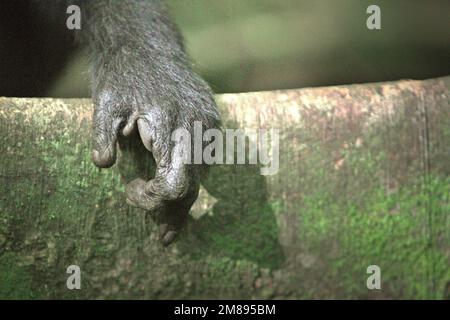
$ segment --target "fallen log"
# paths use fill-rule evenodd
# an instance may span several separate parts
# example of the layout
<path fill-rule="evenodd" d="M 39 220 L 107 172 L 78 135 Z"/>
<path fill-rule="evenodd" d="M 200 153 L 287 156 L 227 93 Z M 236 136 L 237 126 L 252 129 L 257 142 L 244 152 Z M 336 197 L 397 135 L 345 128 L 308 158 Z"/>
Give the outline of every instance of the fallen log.
<path fill-rule="evenodd" d="M 137 176 L 149 174 L 149 155 L 135 147 L 123 151 L 113 169 L 99 170 L 90 161 L 91 100 L 85 99 L 46 99 L 0 98 L 0 298 L 135 298 L 139 299 L 222 298 L 448 298 L 450 279 L 450 186 L 450 77 L 421 81 L 406 81 L 307 89 L 217 95 L 226 128 L 279 129 L 279 170 L 275 175 L 262 176 L 258 165 L 215 165 L 205 180 L 187 228 L 175 243 L 164 249 L 156 239 L 156 226 L 144 211 L 128 206 L 124 199 L 124 183 Z M 66 285 L 69 265 L 80 266 L 81 290 L 69 290 Z M 381 289 L 369 290 L 367 282 L 371 265 L 379 266 L 381 274 Z"/>

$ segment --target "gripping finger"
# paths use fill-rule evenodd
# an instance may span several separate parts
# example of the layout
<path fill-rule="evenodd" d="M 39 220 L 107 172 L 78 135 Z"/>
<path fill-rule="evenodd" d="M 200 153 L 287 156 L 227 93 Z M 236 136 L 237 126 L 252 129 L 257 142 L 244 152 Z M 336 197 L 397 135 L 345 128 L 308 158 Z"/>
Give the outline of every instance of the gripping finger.
<path fill-rule="evenodd" d="M 153 210 L 161 206 L 167 202 L 181 201 L 187 198 L 188 194 L 195 193 L 198 188 L 199 181 L 196 168 L 192 165 L 184 163 L 178 155 L 180 148 L 186 148 L 178 143 L 174 144 L 166 140 L 158 139 L 157 130 L 145 119 L 139 119 L 137 123 L 140 135 L 143 142 L 147 149 L 152 152 L 157 166 L 155 173 L 154 178 L 144 184 L 142 182 L 130 184 L 128 189 L 127 196 L 130 203 L 148 210 Z M 170 137 L 170 132 L 163 132 L 160 136 Z M 159 127 L 160 132 L 164 130 L 164 127 Z"/>
<path fill-rule="evenodd" d="M 102 108 L 96 108 L 94 112 L 93 123 L 93 127 L 92 144 L 93 148 L 92 153 L 92 158 L 95 165 L 101 168 L 107 168 L 112 166 L 116 160 L 116 145 L 120 127 L 122 123 L 122 119 L 113 117 L 113 115 L 104 111 Z"/>

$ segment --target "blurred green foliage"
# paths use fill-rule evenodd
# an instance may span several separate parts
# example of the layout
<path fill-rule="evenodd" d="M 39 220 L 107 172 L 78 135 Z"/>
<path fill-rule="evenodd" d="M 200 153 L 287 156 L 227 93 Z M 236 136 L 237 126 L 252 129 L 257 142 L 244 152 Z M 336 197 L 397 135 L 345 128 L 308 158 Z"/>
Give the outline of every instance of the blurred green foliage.
<path fill-rule="evenodd" d="M 266 90 L 289 88 L 396 80 L 405 78 L 422 79 L 450 74 L 450 0 L 345 0 L 341 1 L 327 0 L 168 0 L 172 12 L 185 37 L 187 49 L 195 62 L 196 67 L 218 93 Z M 90 96 L 86 87 L 88 82 L 79 80 L 88 76 L 77 66 L 87 63 L 84 59 L 65 73 L 63 82 L 51 91 L 51 96 Z M 368 30 L 365 23 L 369 15 L 365 12 L 370 4 L 380 5 L 382 30 Z"/>
<path fill-rule="evenodd" d="M 188 47 L 199 67 L 218 92 L 230 92 L 249 91 L 361 82 L 392 80 L 403 78 L 426 78 L 450 73 L 450 1 L 375 1 L 347 0 L 343 1 L 323 0 L 217 0 L 213 1 L 203 0 L 184 1 L 172 0 L 173 14 L 184 32 Z M 369 16 L 365 11 L 370 4 L 379 4 L 381 11 L 382 30 L 371 31 L 366 28 L 366 21 Z"/>

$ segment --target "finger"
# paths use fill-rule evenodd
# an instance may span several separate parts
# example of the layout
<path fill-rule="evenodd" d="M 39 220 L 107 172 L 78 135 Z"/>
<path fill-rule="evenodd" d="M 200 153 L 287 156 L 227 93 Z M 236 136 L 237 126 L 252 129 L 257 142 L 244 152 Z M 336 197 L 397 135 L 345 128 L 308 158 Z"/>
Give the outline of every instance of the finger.
<path fill-rule="evenodd" d="M 156 123 L 150 123 L 149 119 L 141 118 L 137 120 L 138 129 L 142 141 L 147 150 L 151 151 L 156 163 L 156 169 L 154 179 L 147 182 L 144 193 L 148 197 L 147 201 L 142 201 L 140 206 L 144 208 L 159 206 L 161 202 L 182 200 L 190 190 L 192 180 L 198 180 L 196 175 L 194 174 L 195 170 L 191 165 L 184 163 L 179 155 L 181 149 L 186 149 L 191 146 L 186 139 L 182 139 L 181 143 L 172 144 L 170 139 L 164 140 L 160 138 L 170 136 L 170 130 L 166 131 L 164 125 Z M 140 195 L 136 198 L 146 198 Z M 187 147 L 181 144 L 188 143 Z"/>
<path fill-rule="evenodd" d="M 190 144 L 184 145 L 188 141 L 182 139 L 180 143 L 171 144 L 170 141 L 158 140 L 157 132 L 147 119 L 138 119 L 137 124 L 141 139 L 147 150 L 151 151 L 155 160 L 157 166 L 153 180 L 147 182 L 141 179 L 137 179 L 129 183 L 126 188 L 126 195 L 128 204 L 148 210 L 154 213 L 158 217 L 159 231 L 159 238 L 162 244 L 166 246 L 173 242 L 184 226 L 185 226 L 190 208 L 197 198 L 200 184 L 200 166 L 189 165 L 182 161 L 182 157 L 177 156 L 180 152 L 180 148 L 186 150 Z M 160 132 L 165 128 L 158 125 L 160 136 L 171 136 L 165 132 Z"/>
<path fill-rule="evenodd" d="M 129 117 L 125 126 L 122 131 L 123 136 L 128 136 L 132 133 L 134 132 L 139 113 L 136 111 Z"/>
<path fill-rule="evenodd" d="M 187 206 L 173 203 L 168 205 L 166 212 L 155 217 L 155 219 L 159 227 L 158 230 L 158 237 L 161 243 L 166 246 L 172 243 L 177 237 L 181 231 L 186 225 L 188 221 L 188 213 L 191 206 Z"/>
<path fill-rule="evenodd" d="M 150 211 L 155 211 L 160 210 L 163 206 L 163 201 L 157 200 L 153 198 L 146 194 L 145 190 L 147 182 L 140 178 L 138 178 L 127 184 L 125 192 L 126 194 L 126 201 L 129 205 L 141 208 Z"/>
<path fill-rule="evenodd" d="M 92 158 L 95 165 L 101 168 L 107 168 L 112 166 L 116 160 L 116 145 L 120 127 L 123 121 L 121 118 L 118 118 L 100 108 L 95 108 L 93 120 L 93 128 L 92 143 L 93 149 L 92 154 Z"/>
<path fill-rule="evenodd" d="M 149 124 L 148 120 L 142 118 L 137 120 L 137 123 L 139 134 L 143 143 L 147 150 L 152 151 L 153 131 Z"/>

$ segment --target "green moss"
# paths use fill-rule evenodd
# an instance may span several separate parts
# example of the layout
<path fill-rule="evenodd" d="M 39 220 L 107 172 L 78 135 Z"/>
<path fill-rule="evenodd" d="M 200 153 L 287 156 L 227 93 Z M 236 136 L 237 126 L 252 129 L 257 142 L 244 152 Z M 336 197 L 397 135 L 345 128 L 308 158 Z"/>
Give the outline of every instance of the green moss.
<path fill-rule="evenodd" d="M 243 299 L 247 299 L 251 298 L 251 293 L 253 284 L 259 273 L 259 269 L 257 265 L 248 261 L 242 260 L 236 260 L 224 257 L 209 257 L 203 260 L 204 265 L 205 277 L 197 283 L 195 289 L 189 298 L 196 298 L 204 297 L 203 292 L 212 290 L 221 293 L 220 297 L 224 298 Z"/>
<path fill-rule="evenodd" d="M 324 275 L 324 280 L 334 284 L 341 291 L 343 296 L 372 296 L 365 286 L 367 266 L 374 264 L 380 266 L 382 274 L 383 292 L 394 295 L 400 292 L 403 298 L 444 298 L 446 285 L 450 280 L 450 271 L 448 261 L 448 249 L 450 224 L 448 218 L 449 211 L 450 178 L 430 176 L 426 181 L 416 178 L 389 191 L 378 177 L 380 158 L 385 154 L 374 155 L 363 151 L 346 154 L 345 174 L 358 176 L 353 189 L 346 188 L 341 192 L 348 192 L 342 201 L 336 192 L 340 180 L 328 179 L 328 183 L 312 189 L 303 195 L 302 206 L 298 212 L 301 228 L 299 238 L 307 251 L 319 256 L 329 267 L 329 272 Z M 321 179 L 312 177 L 313 182 Z M 322 175 L 318 170 L 317 175 Z"/>
<path fill-rule="evenodd" d="M 88 126 L 62 128 L 53 121 L 42 122 L 34 122 L 7 127 L 0 126 L 0 154 L 7 154 L 1 161 L 2 176 L 0 210 L 0 233 L 5 240 L 0 261 L 0 296 L 6 298 L 71 298 L 98 297 L 104 293 L 109 297 L 132 297 L 195 298 L 215 297 L 226 298 L 251 298 L 255 292 L 254 283 L 263 268 L 268 269 L 269 279 L 273 271 L 281 272 L 293 285 L 288 294 L 309 298 L 326 297 L 374 297 L 365 286 L 367 265 L 376 264 L 381 267 L 383 292 L 386 297 L 417 298 L 443 298 L 446 284 L 450 281 L 448 258 L 450 197 L 449 179 L 444 176 L 431 176 L 423 181 L 415 163 L 401 168 L 389 168 L 402 162 L 388 160 L 394 153 L 378 148 L 386 142 L 381 134 L 367 140 L 372 144 L 369 148 L 340 148 L 342 163 L 333 163 L 334 155 L 327 153 L 337 148 L 311 144 L 298 162 L 303 174 L 294 177 L 290 167 L 280 171 L 282 185 L 270 187 L 283 191 L 283 200 L 270 198 L 266 178 L 260 175 L 258 166 L 215 166 L 203 184 L 206 189 L 217 201 L 211 211 L 197 220 L 192 220 L 178 242 L 168 249 L 161 249 L 153 238 L 156 227 L 141 211 L 127 206 L 123 200 L 123 175 L 127 181 L 144 172 L 151 177 L 151 158 L 140 159 L 140 165 L 122 163 L 112 170 L 99 170 L 91 163 L 89 143 L 85 139 L 89 130 Z M 294 218 L 297 212 L 299 240 L 290 247 L 290 269 L 282 269 L 285 259 L 280 240 L 278 217 L 287 214 Z M 65 288 L 65 268 L 71 264 L 79 264 L 83 271 L 83 291 L 71 292 Z M 312 257 L 315 262 L 311 267 L 303 266 L 303 256 Z M 36 258 L 27 267 L 21 266 L 20 261 L 29 256 Z M 269 297 L 274 293 L 265 286 L 261 295 Z M 292 201 L 285 193 L 293 190 L 296 201 Z M 140 277 L 129 285 L 140 289 L 129 288 L 126 280 Z M 393 177 L 387 175 L 392 172 L 406 174 Z M 323 283 L 331 284 L 326 289 L 317 286 Z M 119 289 L 106 294 L 115 285 Z M 288 232 L 297 229 L 284 227 Z M 396 183 L 391 187 L 389 178 Z"/>
<path fill-rule="evenodd" d="M 259 174 L 259 168 L 255 166 L 238 165 L 234 166 L 223 165 L 211 168 L 210 173 L 207 180 L 203 182 L 203 186 L 218 200 L 214 206 L 210 215 L 205 215 L 200 219 L 191 223 L 191 232 L 187 232 L 179 246 L 182 252 L 195 259 L 202 259 L 210 255 L 219 258 L 230 258 L 234 260 L 247 260 L 257 264 L 262 267 L 277 269 L 284 262 L 284 256 L 278 240 L 278 227 L 274 208 L 268 200 L 265 178 Z"/>
<path fill-rule="evenodd" d="M 40 296 L 40 291 L 33 287 L 32 275 L 29 268 L 19 266 L 17 258 L 13 253 L 5 253 L 0 258 L 0 299 L 34 299 Z"/>

